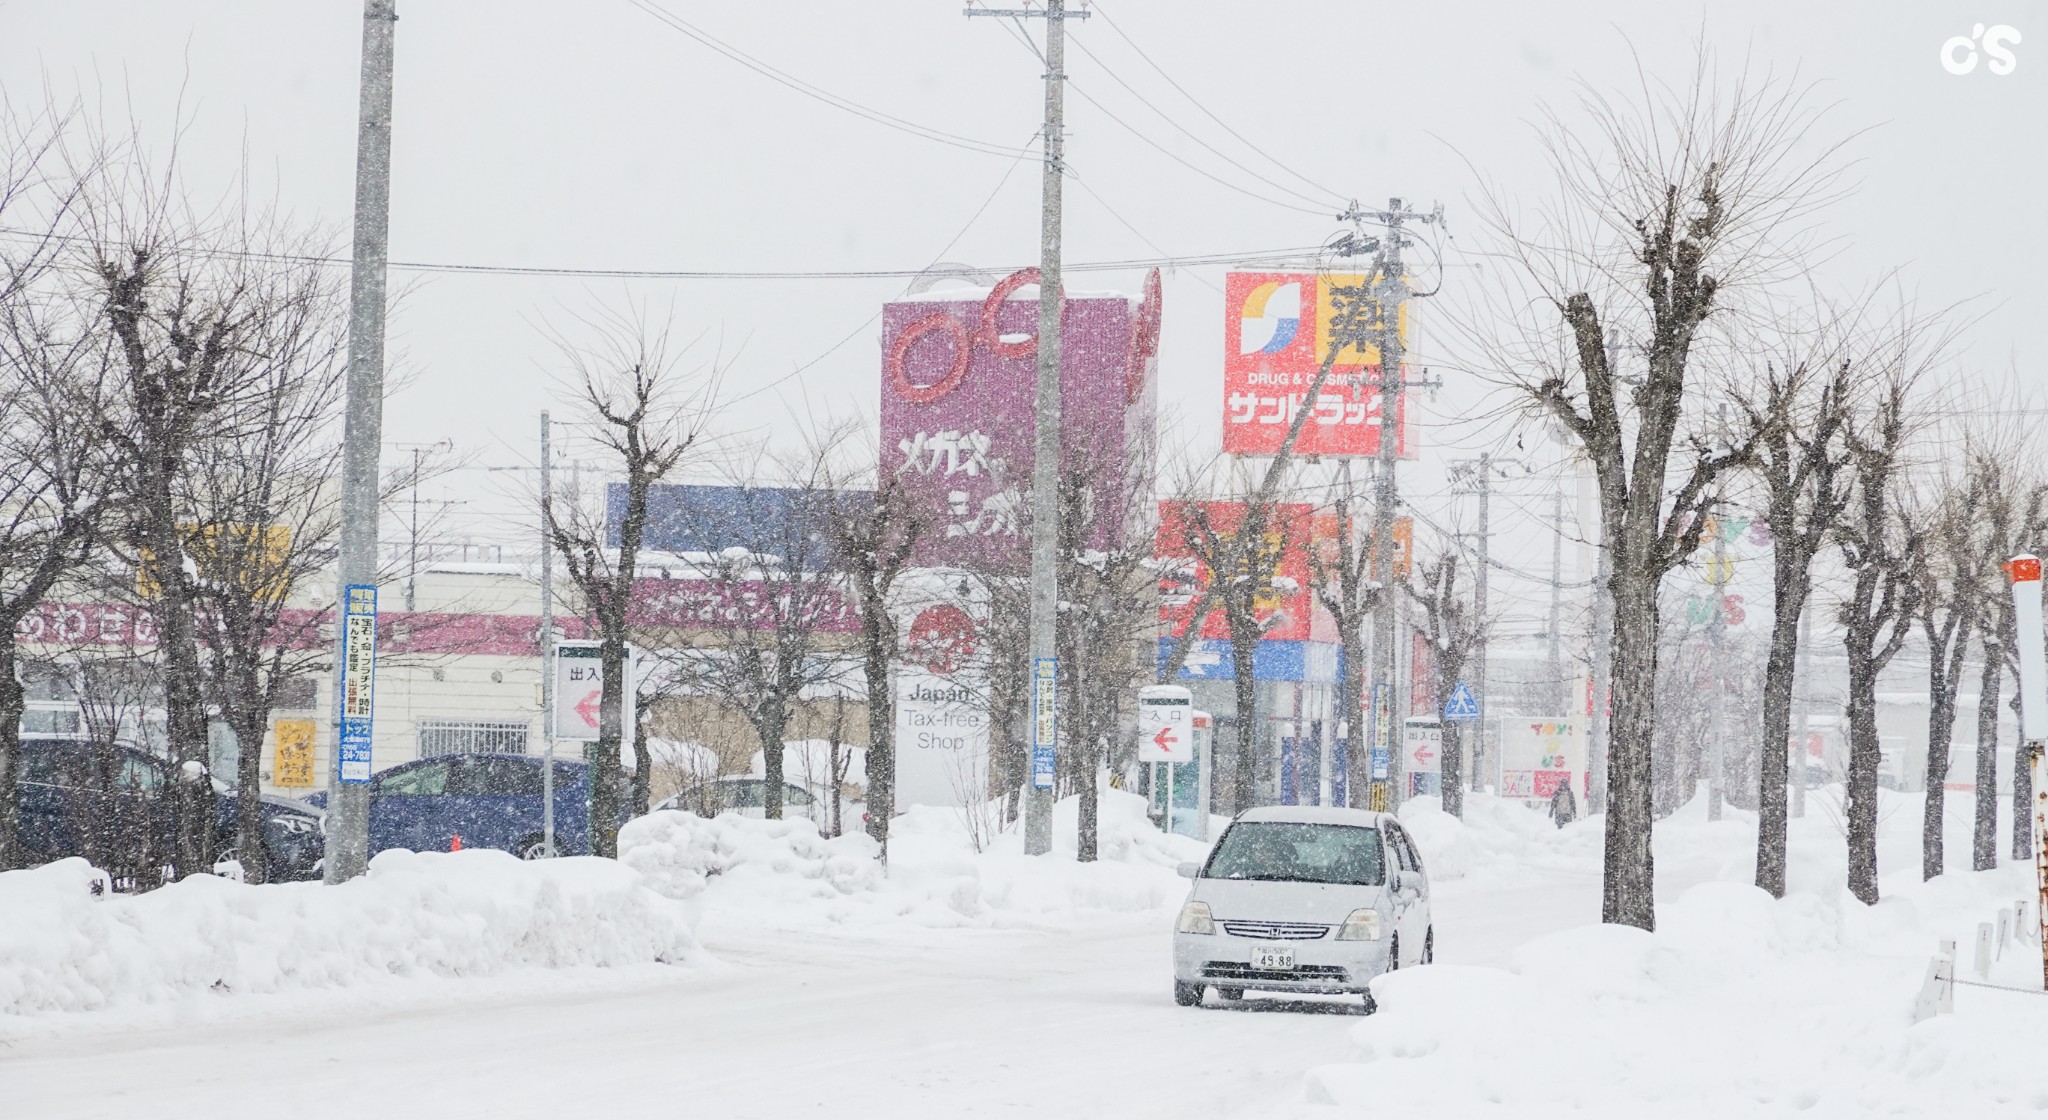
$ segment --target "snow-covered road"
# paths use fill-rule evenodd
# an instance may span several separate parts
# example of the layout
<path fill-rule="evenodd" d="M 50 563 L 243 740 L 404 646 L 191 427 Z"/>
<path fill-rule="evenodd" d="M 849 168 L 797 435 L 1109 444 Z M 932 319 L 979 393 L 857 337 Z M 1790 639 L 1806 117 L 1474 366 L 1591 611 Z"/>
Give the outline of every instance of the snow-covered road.
<path fill-rule="evenodd" d="M 1423 808 L 1405 816 L 1433 869 L 1438 968 L 1410 970 L 1380 982 L 1381 1014 L 1363 1018 L 1358 1001 L 1250 999 L 1235 1007 L 1176 1008 L 1170 997 L 1169 926 L 1182 889 L 1154 832 L 1120 835 L 1122 860 L 1076 866 L 1069 855 L 971 854 L 934 833 L 905 844 L 886 881 L 864 861 L 773 838 L 763 825 L 691 824 L 725 854 L 684 963 L 436 968 L 447 946 L 316 984 L 317 941 L 285 940 L 277 965 L 254 947 L 328 905 L 375 913 L 380 893 L 264 895 L 268 926 L 239 925 L 258 967 L 224 968 L 240 985 L 231 996 L 203 982 L 222 963 L 204 955 L 90 954 L 58 975 L 67 999 L 84 1010 L 0 1018 L 0 1117 L 519 1117 L 683 1115 L 725 1117 L 1332 1117 L 1360 1112 L 1609 1116 L 1989 1114 L 2048 1108 L 2048 1082 L 2032 1052 L 2048 1023 L 2048 1000 L 1969 990 L 1954 1015 L 1915 1025 L 1907 1011 L 1937 937 L 1962 938 L 2032 887 L 2025 865 L 1918 883 L 1913 806 L 1893 806 L 1886 902 L 1867 908 L 1841 890 L 1841 841 L 1825 815 L 1795 823 L 1794 892 L 1779 902 L 1746 885 L 1755 831 L 1745 818 L 1710 823 L 1692 808 L 1659 826 L 1659 932 L 1599 926 L 1598 821 L 1555 832 L 1537 814 L 1487 801 L 1462 824 Z M 202 882 L 141 904 L 77 904 L 139 937 L 217 928 L 170 920 L 187 911 L 217 920 L 208 898 L 250 904 L 257 896 Z M 2009 987 L 2033 984 L 2031 953 L 2014 945 L 1991 975 Z M 471 912 L 423 895 L 414 924 L 431 932 Z M 700 846 L 647 844 L 649 883 Z M 437 874 L 483 875 L 489 861 L 444 856 L 414 860 Z M 98 972 L 131 973 L 153 960 L 156 980 L 78 986 Z M 606 899 L 624 924 L 646 904 L 588 889 L 576 899 Z M 521 917 L 551 928 L 584 901 Z M 402 868 L 391 867 L 377 890 L 404 898 Z M 1581 1058 L 1559 1058 L 1556 1039 L 1569 1037 Z M 79 1004 L 102 987 L 122 1000 Z"/>
<path fill-rule="evenodd" d="M 138 1027 L 17 1040 L 0 1051 L 7 1115 L 24 1117 L 251 1116 L 259 1109 L 301 1117 L 526 1117 L 696 1115 L 725 1117 L 1098 1116 L 1136 1117 L 1261 1116 L 1320 1110 L 1300 1103 L 1303 1070 L 1351 1056 L 1345 1033 L 1357 1020 L 1357 1001 L 1289 1002 L 1248 999 L 1241 1009 L 1177 1009 L 1170 1000 L 1167 916 L 1152 913 L 1104 919 L 1075 930 L 871 930 L 838 935 L 743 927 L 708 918 L 700 934 L 723 968 L 638 970 L 614 976 L 537 974 L 431 985 L 432 994 L 384 1004 L 329 993 L 250 998 L 223 1018 L 210 1014 Z M 1597 906 L 1597 880 L 1564 874 L 1548 887 L 1479 894 L 1448 883 L 1439 894 L 1440 959 L 1489 963 L 1531 935 L 1584 922 Z"/>

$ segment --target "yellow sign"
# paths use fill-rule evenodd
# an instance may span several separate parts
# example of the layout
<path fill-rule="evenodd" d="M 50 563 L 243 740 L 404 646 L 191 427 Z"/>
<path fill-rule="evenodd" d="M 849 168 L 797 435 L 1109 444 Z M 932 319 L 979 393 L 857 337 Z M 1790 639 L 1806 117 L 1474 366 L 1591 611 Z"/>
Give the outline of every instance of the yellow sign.
<path fill-rule="evenodd" d="M 1371 277 L 1361 274 L 1318 275 L 1315 356 L 1318 362 L 1328 353 L 1334 320 L 1354 314 L 1363 314 L 1370 324 L 1372 343 L 1348 345 L 1338 353 L 1335 365 L 1341 367 L 1379 366 L 1381 361 L 1376 333 L 1383 328 L 1383 311 L 1371 293 Z M 1397 329 L 1399 342 L 1405 352 L 1409 339 L 1409 306 L 1405 301 L 1397 311 Z"/>
<path fill-rule="evenodd" d="M 314 786 L 314 769 L 313 750 L 316 726 L 312 720 L 274 720 L 273 730 L 275 746 L 272 772 L 274 785 L 281 787 L 303 788 Z"/>
<path fill-rule="evenodd" d="M 244 587 L 256 589 L 257 597 L 275 603 L 289 592 L 292 530 L 288 525 L 255 526 L 238 524 L 180 525 L 185 550 L 201 579 L 217 580 L 231 578 Z M 155 553 L 146 547 L 138 549 L 136 579 L 138 595 L 146 600 L 159 597 L 162 587 L 155 575 Z"/>

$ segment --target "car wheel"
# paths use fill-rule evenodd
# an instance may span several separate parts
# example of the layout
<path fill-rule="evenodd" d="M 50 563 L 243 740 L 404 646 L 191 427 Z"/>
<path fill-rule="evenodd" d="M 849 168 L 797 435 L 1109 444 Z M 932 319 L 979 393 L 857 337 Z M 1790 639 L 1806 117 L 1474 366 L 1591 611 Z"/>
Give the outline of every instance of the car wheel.
<path fill-rule="evenodd" d="M 1388 958 L 1387 972 L 1397 971 L 1400 966 L 1400 959 L 1398 934 L 1394 934 L 1390 939 Z"/>
<path fill-rule="evenodd" d="M 1425 939 L 1425 945 L 1420 963 L 1425 965 L 1433 963 L 1433 926 L 1426 930 Z"/>
<path fill-rule="evenodd" d="M 536 834 L 523 840 L 514 848 L 514 855 L 523 860 L 538 860 L 548 858 L 559 854 L 558 847 L 551 849 L 544 835 Z"/>
<path fill-rule="evenodd" d="M 1203 985 L 1186 983 L 1175 981 L 1174 986 L 1174 1001 L 1178 1006 L 1187 1007 L 1195 1007 L 1201 1005 L 1203 997 Z"/>
<path fill-rule="evenodd" d="M 1226 1001 L 1233 1002 L 1240 1001 L 1244 998 L 1245 992 L 1243 988 L 1229 988 L 1219 987 L 1217 991 L 1220 998 Z"/>
<path fill-rule="evenodd" d="M 1362 1013 L 1368 1015 L 1376 1013 L 1377 1008 L 1375 999 L 1370 992 L 1362 993 Z"/>

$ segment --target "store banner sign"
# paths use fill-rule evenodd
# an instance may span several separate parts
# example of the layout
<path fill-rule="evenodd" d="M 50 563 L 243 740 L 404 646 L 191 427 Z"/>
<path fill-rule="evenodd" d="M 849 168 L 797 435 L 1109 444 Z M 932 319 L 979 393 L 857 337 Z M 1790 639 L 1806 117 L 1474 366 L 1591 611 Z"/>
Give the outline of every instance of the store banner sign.
<path fill-rule="evenodd" d="M 377 591 L 375 585 L 349 585 L 343 591 L 341 695 L 338 764 L 340 781 L 348 783 L 369 782 L 373 771 L 372 753 L 376 643 Z"/>

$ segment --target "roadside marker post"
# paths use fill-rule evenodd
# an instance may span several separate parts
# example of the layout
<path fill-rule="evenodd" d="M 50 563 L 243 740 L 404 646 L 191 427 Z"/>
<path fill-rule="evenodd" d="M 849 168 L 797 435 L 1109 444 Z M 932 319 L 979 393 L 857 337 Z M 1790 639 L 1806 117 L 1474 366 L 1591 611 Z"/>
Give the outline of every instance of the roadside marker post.
<path fill-rule="evenodd" d="M 2048 645 L 2044 645 L 2041 561 L 2032 554 L 2018 554 L 2003 566 L 2010 579 L 2015 607 L 2015 634 L 2017 642 L 2022 752 L 2031 776 L 2033 804 L 2033 838 L 2039 899 L 2036 912 L 2042 924 L 2037 942 L 2043 953 L 2043 987 L 2048 990 L 2048 761 L 2044 761 L 2044 751 L 2048 751 Z"/>

